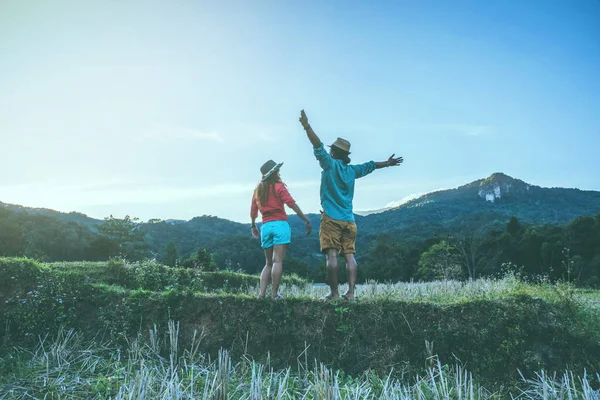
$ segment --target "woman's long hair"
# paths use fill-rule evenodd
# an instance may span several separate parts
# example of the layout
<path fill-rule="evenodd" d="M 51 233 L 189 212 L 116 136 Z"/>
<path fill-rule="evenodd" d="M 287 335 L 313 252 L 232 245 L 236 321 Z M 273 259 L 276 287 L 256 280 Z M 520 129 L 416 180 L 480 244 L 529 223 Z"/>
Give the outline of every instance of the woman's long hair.
<path fill-rule="evenodd" d="M 259 209 L 268 202 L 269 197 L 270 193 L 275 194 L 275 183 L 282 183 L 282 181 L 278 171 L 269 176 L 266 180 L 259 183 L 255 190 L 254 195 L 254 199 L 257 203 Z"/>

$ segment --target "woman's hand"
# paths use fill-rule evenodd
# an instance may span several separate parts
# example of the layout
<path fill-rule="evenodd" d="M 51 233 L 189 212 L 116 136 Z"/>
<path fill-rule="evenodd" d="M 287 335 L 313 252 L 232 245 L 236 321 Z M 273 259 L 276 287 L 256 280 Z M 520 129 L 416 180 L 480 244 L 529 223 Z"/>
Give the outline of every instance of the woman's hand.
<path fill-rule="evenodd" d="M 310 220 L 306 222 L 306 236 L 310 235 L 312 231 L 312 226 Z"/>
<path fill-rule="evenodd" d="M 259 239 L 260 235 L 260 233 L 257 227 L 256 226 L 252 226 L 251 231 L 252 231 L 252 235 L 255 239 Z"/>

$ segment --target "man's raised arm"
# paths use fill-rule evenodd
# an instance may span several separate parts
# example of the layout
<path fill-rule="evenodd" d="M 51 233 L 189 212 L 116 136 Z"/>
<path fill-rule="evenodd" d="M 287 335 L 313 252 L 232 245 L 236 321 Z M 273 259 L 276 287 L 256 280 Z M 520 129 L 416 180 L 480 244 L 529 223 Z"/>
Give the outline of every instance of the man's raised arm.
<path fill-rule="evenodd" d="M 319 138 L 315 133 L 310 125 L 308 121 L 308 119 L 304 111 L 305 110 L 301 110 L 301 116 L 299 120 L 306 132 L 307 136 L 309 139 L 314 148 L 319 148 L 322 144 L 321 140 Z"/>

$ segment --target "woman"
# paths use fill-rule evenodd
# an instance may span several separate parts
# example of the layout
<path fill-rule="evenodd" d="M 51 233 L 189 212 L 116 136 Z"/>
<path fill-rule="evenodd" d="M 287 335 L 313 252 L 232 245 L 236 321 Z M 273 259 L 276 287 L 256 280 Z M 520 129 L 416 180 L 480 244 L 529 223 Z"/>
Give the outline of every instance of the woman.
<path fill-rule="evenodd" d="M 289 193 L 285 185 L 280 178 L 279 171 L 283 163 L 278 164 L 269 159 L 261 168 L 262 179 L 253 194 L 251 208 L 252 234 L 255 238 L 259 239 L 259 231 L 255 224 L 259 210 L 262 215 L 262 224 L 260 234 L 266 260 L 266 264 L 261 273 L 259 298 L 265 297 L 269 279 L 272 278 L 273 288 L 272 298 L 277 299 L 281 298 L 278 292 L 282 273 L 282 265 L 288 246 L 291 241 L 291 231 L 284 205 L 293 209 L 306 224 L 306 235 L 312 231 L 310 220 L 305 216 Z"/>

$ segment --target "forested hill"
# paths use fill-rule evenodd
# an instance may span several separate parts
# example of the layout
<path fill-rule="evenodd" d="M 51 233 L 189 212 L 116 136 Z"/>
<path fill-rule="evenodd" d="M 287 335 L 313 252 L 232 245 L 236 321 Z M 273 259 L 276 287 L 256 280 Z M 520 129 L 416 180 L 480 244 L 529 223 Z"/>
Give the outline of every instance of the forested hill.
<path fill-rule="evenodd" d="M 487 178 L 475 181 L 455 189 L 439 191 L 427 194 L 393 209 L 389 209 L 379 213 L 370 214 L 360 219 L 362 231 L 369 233 L 376 231 L 392 233 L 410 230 L 412 235 L 427 237 L 437 233 L 459 230 L 483 230 L 504 225 L 513 216 L 524 223 L 538 225 L 546 224 L 561 225 L 566 224 L 578 217 L 600 213 L 600 192 L 560 188 L 545 188 L 529 184 L 501 173 L 496 173 Z"/>
<path fill-rule="evenodd" d="M 185 259 L 203 248 L 216 255 L 217 263 L 238 266 L 250 272 L 260 267 L 262 254 L 259 244 L 250 235 L 249 225 L 210 216 L 199 216 L 188 221 L 174 220 L 153 220 L 140 224 L 133 219 L 100 221 L 76 212 L 67 213 L 0 203 L 0 255 L 21 255 L 51 260 L 101 260 L 125 252 L 133 258 L 165 258 L 169 244 L 174 247 L 180 259 Z M 437 236 L 469 237 L 504 230 L 511 217 L 516 217 L 522 225 L 565 225 L 581 216 L 595 216 L 600 213 L 600 192 L 558 188 L 544 188 L 529 184 L 501 173 L 453 189 L 430 193 L 395 208 L 363 216 L 356 216 L 359 232 L 358 246 L 362 255 L 375 248 L 382 234 L 396 242 L 417 243 L 418 251 L 422 251 L 421 244 Z M 321 262 L 317 232 L 308 237 L 302 236 L 303 224 L 296 216 L 290 216 L 294 241 L 289 255 L 314 266 Z M 310 214 L 314 228 L 318 230 L 320 215 Z M 412 256 L 417 261 L 419 253 Z"/>
<path fill-rule="evenodd" d="M 26 207 L 19 205 L 4 203 L 0 201 L 0 210 L 1 208 L 19 213 L 26 213 L 32 215 L 36 215 L 54 218 L 61 222 L 74 222 L 89 227 L 93 228 L 94 226 L 103 222 L 104 221 L 92 218 L 82 213 L 74 211 L 67 213 L 45 208 L 36 208 Z"/>

